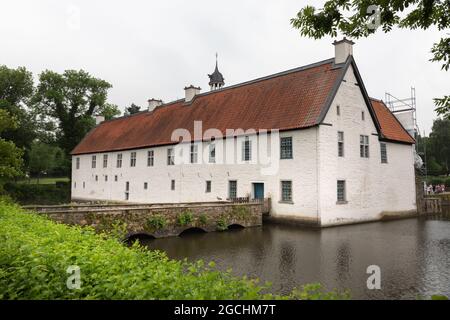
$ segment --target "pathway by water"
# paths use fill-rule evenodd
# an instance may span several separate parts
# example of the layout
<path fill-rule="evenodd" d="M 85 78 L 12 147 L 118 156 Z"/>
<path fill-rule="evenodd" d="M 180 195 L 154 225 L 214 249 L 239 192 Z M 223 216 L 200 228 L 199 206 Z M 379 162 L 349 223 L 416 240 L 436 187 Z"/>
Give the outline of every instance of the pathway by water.
<path fill-rule="evenodd" d="M 336 227 L 317 230 L 275 225 L 266 225 L 262 227 L 204 234 L 191 234 L 180 237 L 141 241 L 151 249 L 165 250 L 170 258 L 181 259 L 215 261 L 219 269 L 232 268 L 234 274 L 241 276 L 257 277 L 264 281 L 272 281 L 272 291 L 279 293 L 288 293 L 294 288 L 306 283 L 320 282 L 328 289 L 349 289 L 353 299 L 414 299 L 439 294 L 450 296 L 450 221 L 449 217 L 436 219 L 411 219 Z M 377 265 L 381 268 L 382 290 L 368 290 L 366 285 L 367 277 L 366 270 L 369 265 Z"/>

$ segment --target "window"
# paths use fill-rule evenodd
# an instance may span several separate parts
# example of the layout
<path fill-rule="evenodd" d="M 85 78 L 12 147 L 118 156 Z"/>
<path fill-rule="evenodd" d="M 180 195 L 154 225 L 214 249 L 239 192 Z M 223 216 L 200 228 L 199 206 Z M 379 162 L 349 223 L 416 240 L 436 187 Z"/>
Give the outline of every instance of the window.
<path fill-rule="evenodd" d="M 216 161 L 216 154 L 215 143 L 211 143 L 210 145 L 209 143 L 209 163 L 215 163 Z"/>
<path fill-rule="evenodd" d="M 94 154 L 92 157 L 92 168 L 96 168 L 96 157 Z"/>
<path fill-rule="evenodd" d="M 344 132 L 340 131 L 338 131 L 338 156 L 340 157 L 344 157 Z"/>
<path fill-rule="evenodd" d="M 104 155 L 103 156 L 103 168 L 107 168 L 108 160 L 108 155 L 106 154 Z"/>
<path fill-rule="evenodd" d="M 280 158 L 283 159 L 291 159 L 293 158 L 292 147 L 292 137 L 281 137 L 280 140 Z"/>
<path fill-rule="evenodd" d="M 95 181 L 98 181 L 98 175 L 95 175 Z"/>
<path fill-rule="evenodd" d="M 129 192 L 130 188 L 130 184 L 127 180 L 125 188 L 125 200 L 129 200 Z"/>
<path fill-rule="evenodd" d="M 121 168 L 122 166 L 122 154 L 117 154 L 117 168 Z"/>
<path fill-rule="evenodd" d="M 245 137 L 245 139 L 243 143 L 243 152 L 242 157 L 243 161 L 250 161 L 251 159 L 251 142 L 249 139 L 249 137 Z"/>
<path fill-rule="evenodd" d="M 337 183 L 337 202 L 340 203 L 346 202 L 346 185 L 345 180 L 338 180 Z"/>
<path fill-rule="evenodd" d="M 284 202 L 292 202 L 292 181 L 281 181 L 281 201 Z"/>
<path fill-rule="evenodd" d="M 198 159 L 198 145 L 194 144 L 191 144 L 190 149 L 190 163 L 197 163 Z"/>
<path fill-rule="evenodd" d="M 136 165 L 136 152 L 131 152 L 130 161 L 130 165 L 131 167 L 135 167 Z"/>
<path fill-rule="evenodd" d="M 210 193 L 211 191 L 211 182 L 212 181 L 208 180 L 206 182 L 206 189 L 205 191 L 206 193 Z"/>
<path fill-rule="evenodd" d="M 105 182 L 109 181 L 108 180 L 108 175 L 105 175 Z"/>
<path fill-rule="evenodd" d="M 174 165 L 174 149 L 172 148 L 168 148 L 167 151 L 167 165 Z"/>
<path fill-rule="evenodd" d="M 85 182 L 83 182 L 83 189 L 85 189 Z"/>
<path fill-rule="evenodd" d="M 386 143 L 382 143 L 384 142 L 380 143 L 381 160 L 381 163 L 386 163 L 388 162 L 387 153 L 387 147 Z"/>
<path fill-rule="evenodd" d="M 115 182 L 119 181 L 118 180 L 118 176 L 116 174 L 114 178 Z"/>
<path fill-rule="evenodd" d="M 229 183 L 229 199 L 236 199 L 237 197 L 237 181 L 235 180 L 230 180 Z"/>
<path fill-rule="evenodd" d="M 80 167 L 80 159 L 78 156 L 76 159 L 76 169 L 79 169 Z"/>
<path fill-rule="evenodd" d="M 362 121 L 365 121 L 365 113 L 363 110 L 361 113 L 361 117 Z"/>
<path fill-rule="evenodd" d="M 360 156 L 363 158 L 369 158 L 369 137 L 365 135 L 360 135 Z"/>
<path fill-rule="evenodd" d="M 171 190 L 175 190 L 175 180 L 172 179 L 171 182 Z"/>
<path fill-rule="evenodd" d="M 341 106 L 337 105 L 336 110 L 337 116 L 340 116 L 340 107 Z"/>
<path fill-rule="evenodd" d="M 153 150 L 149 150 L 147 154 L 147 166 L 154 166 L 154 152 Z"/>
<path fill-rule="evenodd" d="M 147 190 L 148 188 L 148 183 L 146 182 L 144 182 L 144 190 Z"/>
<path fill-rule="evenodd" d="M 74 182 L 74 189 L 76 189 L 76 182 Z"/>

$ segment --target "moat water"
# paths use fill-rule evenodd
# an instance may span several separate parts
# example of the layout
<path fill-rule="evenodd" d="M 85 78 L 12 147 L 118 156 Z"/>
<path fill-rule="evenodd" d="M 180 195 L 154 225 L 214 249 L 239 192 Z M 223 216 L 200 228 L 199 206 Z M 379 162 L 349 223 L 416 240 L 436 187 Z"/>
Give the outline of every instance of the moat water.
<path fill-rule="evenodd" d="M 272 283 L 271 292 L 288 294 L 294 287 L 299 287 L 307 283 L 321 283 L 327 289 L 349 290 L 353 299 L 407 299 L 428 298 L 436 293 L 450 297 L 450 207 L 446 207 L 447 213 L 442 216 L 427 219 L 417 218 L 385 222 L 379 222 L 320 229 L 313 229 L 267 224 L 262 227 L 200 234 L 190 234 L 179 237 L 151 240 L 141 240 L 148 248 L 165 251 L 171 258 L 180 259 L 214 261 L 220 270 L 232 269 L 233 274 L 240 276 L 257 277 L 263 282 L 268 281 Z M 381 267 L 381 290 L 367 290 L 367 268 L 370 264 Z"/>

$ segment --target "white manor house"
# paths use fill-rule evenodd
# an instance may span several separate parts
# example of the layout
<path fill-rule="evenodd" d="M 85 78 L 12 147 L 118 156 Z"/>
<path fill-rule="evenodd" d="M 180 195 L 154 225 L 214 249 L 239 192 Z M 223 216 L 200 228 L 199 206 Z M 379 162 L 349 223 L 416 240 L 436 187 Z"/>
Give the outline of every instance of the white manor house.
<path fill-rule="evenodd" d="M 383 102 L 369 97 L 352 54 L 353 42 L 345 39 L 334 43 L 335 57 L 327 60 L 228 87 L 224 85 L 224 79 L 217 67 L 210 77 L 210 92 L 201 93 L 199 88 L 191 86 L 185 88 L 185 98 L 167 103 L 154 99 L 149 100 L 148 110 L 100 123 L 90 131 L 72 152 L 72 200 L 77 201 L 120 201 L 136 203 L 177 203 L 226 201 L 237 197 L 271 198 L 271 217 L 278 220 L 297 221 L 323 226 L 377 220 L 389 216 L 409 215 L 416 211 L 414 155 L 414 140 Z"/>

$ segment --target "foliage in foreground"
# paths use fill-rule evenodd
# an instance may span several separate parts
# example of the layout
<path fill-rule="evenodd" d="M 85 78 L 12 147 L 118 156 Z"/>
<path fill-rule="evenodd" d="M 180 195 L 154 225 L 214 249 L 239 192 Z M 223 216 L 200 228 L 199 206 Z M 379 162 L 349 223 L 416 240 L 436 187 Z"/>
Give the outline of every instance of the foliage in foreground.
<path fill-rule="evenodd" d="M 163 253 L 147 250 L 136 243 L 130 248 L 123 245 L 115 239 L 102 234 L 96 234 L 92 228 L 71 227 L 53 222 L 41 216 L 25 212 L 16 205 L 8 203 L 0 198 L 0 299 L 275 299 L 341 299 L 349 296 L 336 293 L 322 293 L 320 285 L 306 286 L 301 290 L 295 291 L 289 296 L 277 296 L 263 293 L 268 290 L 268 285 L 260 286 L 258 281 L 234 277 L 229 273 L 215 270 L 214 263 L 206 265 L 203 261 L 192 262 L 171 260 Z M 69 266 L 79 266 L 81 273 L 81 289 L 68 289 L 66 283 L 70 274 L 65 272 Z"/>

